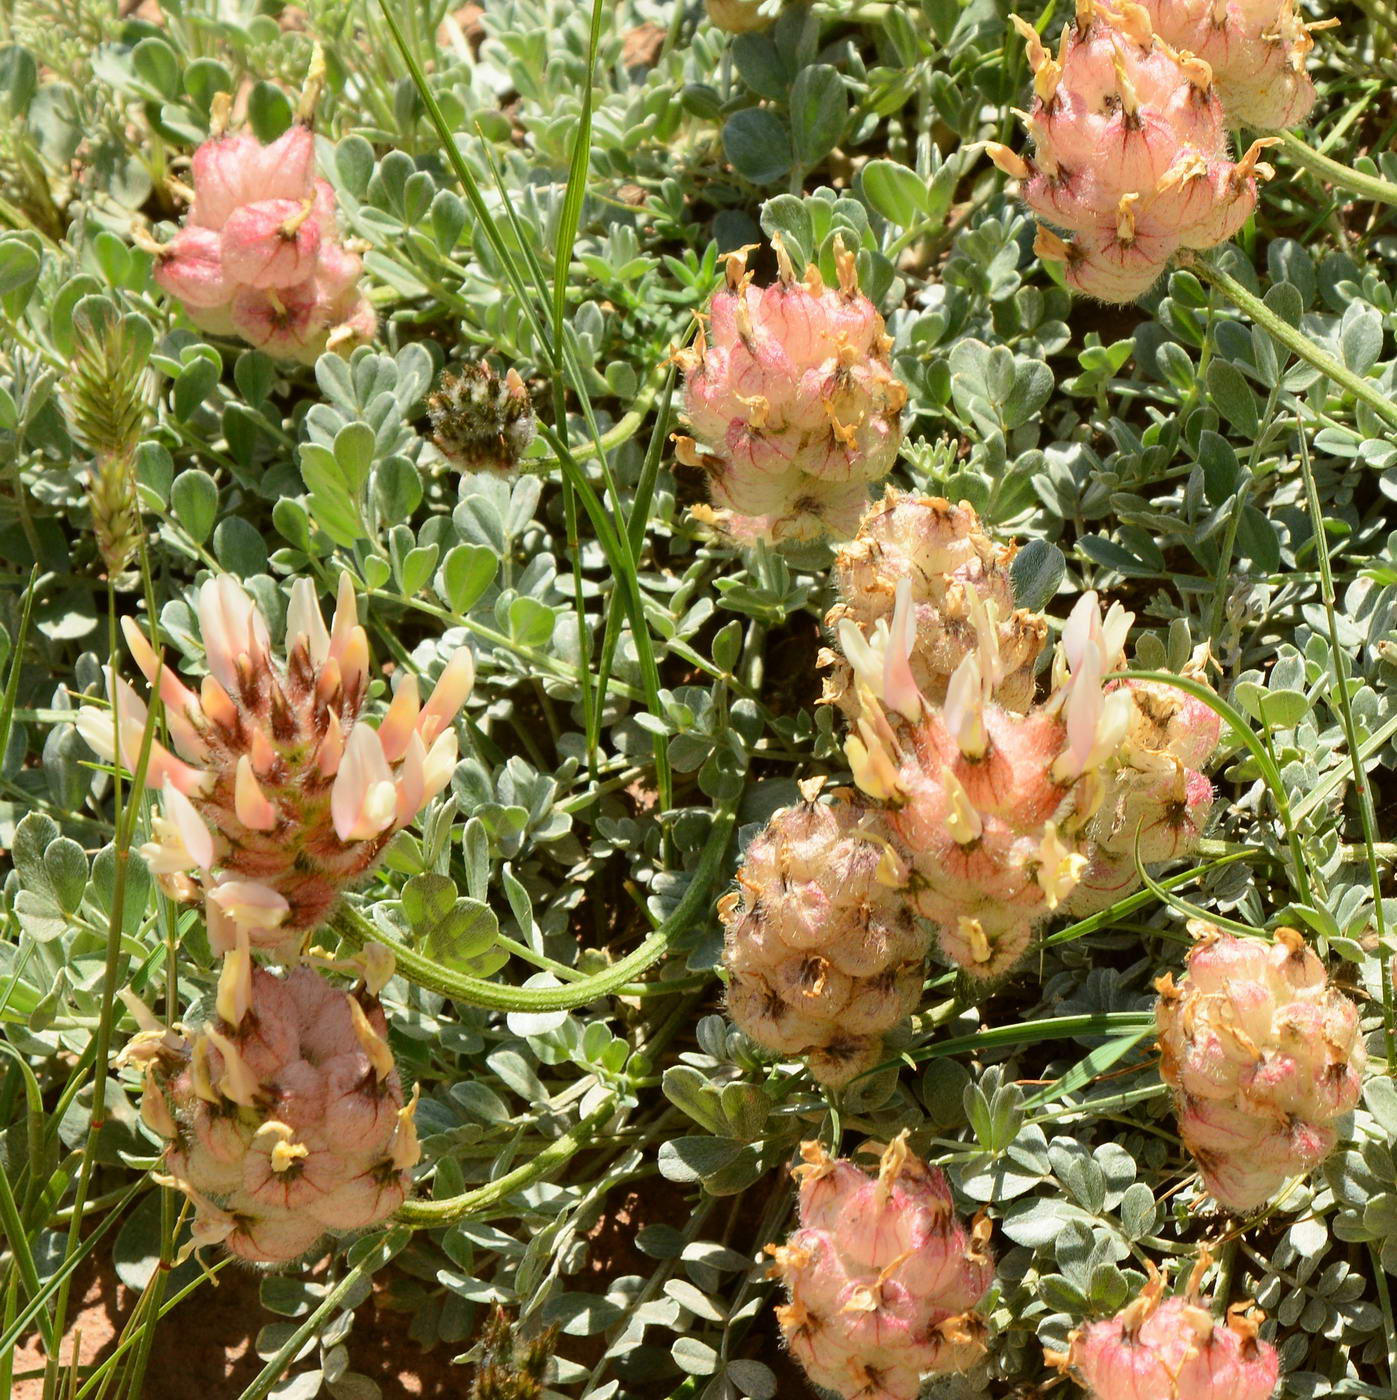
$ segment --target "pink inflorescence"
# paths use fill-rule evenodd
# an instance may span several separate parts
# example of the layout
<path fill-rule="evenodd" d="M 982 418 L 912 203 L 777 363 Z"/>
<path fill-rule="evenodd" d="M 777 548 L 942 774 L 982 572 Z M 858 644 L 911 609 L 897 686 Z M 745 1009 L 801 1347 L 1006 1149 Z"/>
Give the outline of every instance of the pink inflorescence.
<path fill-rule="evenodd" d="M 1197 941 L 1189 955 L 1184 981 L 1176 986 L 1171 973 L 1159 979 L 1156 1015 L 1162 1057 L 1161 1074 L 1174 1092 L 1181 1139 L 1198 1164 L 1207 1191 L 1223 1205 L 1240 1212 L 1254 1210 L 1271 1198 L 1289 1176 L 1308 1174 L 1333 1151 L 1336 1141 L 1334 1121 L 1357 1106 L 1366 1056 L 1355 1004 L 1329 985 L 1324 966 L 1294 929 L 1278 928 L 1275 942 L 1229 935 L 1198 921 L 1189 926 Z"/>
<path fill-rule="evenodd" d="M 1078 918 L 1097 912 L 1138 888 L 1138 862 L 1148 864 L 1185 856 L 1197 846 L 1212 809 L 1215 789 L 1203 770 L 1217 747 L 1221 722 L 1211 706 L 1173 685 L 1132 680 L 1118 683 L 1131 702 L 1130 723 L 1119 749 L 1103 769 L 1101 803 L 1089 826 L 1089 860 L 1064 908 Z M 1184 671 L 1193 680 L 1202 680 L 1199 667 Z"/>
<path fill-rule="evenodd" d="M 470 693 L 475 668 L 466 647 L 453 654 L 426 704 L 420 704 L 416 679 L 406 673 L 376 730 L 361 715 L 369 684 L 369 641 L 358 619 L 352 580 L 342 575 L 336 612 L 327 631 L 308 579 L 292 585 L 284 666 L 273 659 L 265 617 L 241 586 L 224 574 L 202 584 L 197 610 L 209 669 L 196 691 L 180 681 L 130 619 L 123 622 L 127 642 L 148 683 L 158 687 L 173 748 L 150 742 L 146 782 L 163 793 L 163 813 L 153 821 L 155 839 L 140 851 L 168 894 L 179 900 L 204 899 L 211 945 L 218 954 L 246 944 L 282 958 L 294 957 L 308 933 L 327 919 L 341 893 L 370 871 L 393 833 L 407 824 L 449 782 L 458 755 L 452 720 Z M 127 682 L 113 677 L 114 710 L 87 707 L 79 712 L 78 728 L 94 751 L 135 771 L 148 722 L 146 706 Z"/>
<path fill-rule="evenodd" d="M 779 268 L 778 281 L 764 288 L 753 287 L 744 249 L 727 257 L 726 286 L 713 297 L 707 331 L 701 329 L 693 346 L 675 355 L 685 372 L 684 413 L 694 437 L 675 438 L 679 461 L 705 470 L 715 511 L 699 507 L 695 513 L 739 540 L 803 540 L 852 534 L 866 505 L 868 484 L 885 476 L 895 460 L 901 438 L 900 413 L 908 395 L 891 368 L 883 319 L 859 290 L 853 255 L 837 245 L 838 289 L 826 287 L 813 261 L 799 280 L 778 235 L 772 235 Z"/>
<path fill-rule="evenodd" d="M 879 814 L 842 799 L 828 805 L 814 800 L 778 812 L 747 848 L 736 891 L 719 900 L 718 911 L 726 930 L 724 964 L 729 980 L 727 1003 L 732 1020 L 757 1043 L 777 1053 L 806 1055 L 812 1074 L 824 1084 L 840 1085 L 877 1064 L 883 1056 L 883 1036 L 914 1009 L 921 998 L 927 943 L 900 888 L 906 870 L 882 832 Z"/>
<path fill-rule="evenodd" d="M 951 674 L 943 704 L 933 706 L 918 689 L 909 662 L 914 643 L 909 582 L 902 582 L 892 621 L 867 638 L 848 619 L 840 623 L 839 641 L 853 671 L 859 696 L 858 717 L 845 748 L 857 784 L 885 807 L 886 826 L 909 864 L 907 895 L 917 912 L 934 924 L 942 953 L 977 977 L 1005 973 L 1024 954 L 1034 929 L 1071 894 L 1089 861 L 1089 824 L 1100 806 L 1104 771 L 1118 752 L 1131 718 L 1128 695 L 1104 688 L 1103 676 L 1117 665 L 1131 617 L 1116 605 L 1103 618 L 1095 594 L 1084 594 L 1063 631 L 1049 694 L 1023 712 L 1005 708 L 995 697 L 1004 674 L 995 606 L 970 595 L 978 642 Z"/>
<path fill-rule="evenodd" d="M 1006 709 L 1026 710 L 1034 697 L 1034 668 L 1049 632 L 1044 617 L 1016 608 L 1010 572 L 1017 548 L 998 544 L 985 534 L 975 510 L 969 505 L 887 489 L 885 498 L 869 510 L 853 539 L 836 551 L 834 573 L 840 599 L 824 620 L 836 634 L 846 620 L 867 637 L 892 619 L 898 586 L 907 579 L 915 634 L 908 657 L 914 681 L 929 702 L 942 703 L 951 675 L 978 643 L 971 596 L 995 609 L 1001 672 L 996 698 Z M 857 718 L 857 697 L 850 666 L 836 650 L 824 650 L 818 661 L 833 672 L 825 681 L 824 702 L 837 704 L 850 719 Z"/>
<path fill-rule="evenodd" d="M 1066 24 L 1057 58 L 1045 48 L 1033 27 L 1016 18 L 1034 75 L 1035 101 L 1025 120 L 1034 150 L 1027 159 L 994 142 L 986 149 L 999 167 L 1022 183 L 1023 199 L 1043 220 L 1070 233 L 1068 241 L 1040 224 L 1036 250 L 1040 256 L 1064 263 L 1068 285 L 1115 304 L 1134 300 L 1149 290 L 1179 250 L 1208 248 L 1233 236 L 1255 206 L 1257 182 L 1272 173 L 1258 158 L 1268 141 L 1257 141 L 1237 163 L 1230 160 L 1226 119 L 1206 60 L 1174 49 L 1152 30 L 1148 10 L 1130 0 L 1078 0 L 1075 19 Z"/>
<path fill-rule="evenodd" d="M 1140 884 L 1139 865 L 1186 856 L 1195 846 L 1214 802 L 1212 785 L 1202 770 L 1219 741 L 1218 717 L 1202 699 L 1164 682 L 1106 680 L 1124 665 L 1123 646 L 1133 616 L 1087 593 L 1071 612 L 1039 696 L 1034 670 L 1049 629 L 1046 617 L 1015 607 L 1010 568 L 1013 550 L 993 545 L 969 505 L 890 491 L 835 559 L 841 602 L 828 614 L 837 645 L 819 658 L 831 671 L 824 693 L 850 723 L 845 751 L 859 791 L 780 811 L 750 844 L 736 890 L 721 901 L 730 1016 L 756 1043 L 780 1055 L 803 1054 L 816 1080 L 837 1087 L 880 1062 L 885 1034 L 918 1005 L 924 947 L 912 912 L 931 923 L 941 955 L 977 978 L 997 978 L 1020 961 L 1037 927 L 1056 912 L 1083 918 L 1131 893 Z M 1186 671 L 1201 686 L 1200 663 Z"/>
<path fill-rule="evenodd" d="M 195 1205 L 192 1246 L 220 1244 L 250 1263 L 283 1264 L 307 1254 L 326 1233 L 361 1229 L 383 1220 L 402 1203 L 411 1187 L 411 1169 L 420 1158 L 411 1102 L 406 1104 L 387 1041 L 386 1019 L 376 997 L 363 984 L 348 992 L 337 988 L 308 965 L 281 976 L 253 965 L 245 950 L 224 959 L 215 1016 L 195 1035 L 149 1029 L 127 1046 L 122 1062 L 140 1065 L 144 1076 L 142 1119 L 164 1141 L 167 1182 L 185 1193 Z"/>
<path fill-rule="evenodd" d="M 193 197 L 185 224 L 168 243 L 154 247 L 156 282 L 183 305 L 192 322 L 209 333 L 238 336 L 273 357 L 311 363 L 326 349 L 347 350 L 372 339 L 378 322 L 373 307 L 360 288 L 361 258 L 340 239 L 333 187 L 315 175 L 315 140 L 309 127 L 299 122 L 266 147 L 246 131 L 219 135 L 200 145 L 193 158 Z"/>
<path fill-rule="evenodd" d="M 1275 1390 L 1280 1369 L 1276 1349 L 1258 1336 L 1258 1312 L 1247 1303 L 1233 1306 L 1223 1324 L 1192 1294 L 1163 1298 L 1163 1279 L 1151 1268 L 1150 1280 L 1141 1294 L 1113 1318 L 1089 1324 L 1073 1333 L 1067 1354 L 1049 1353 L 1049 1361 L 1075 1372 L 1093 1400 L 1269 1400 Z"/>
<path fill-rule="evenodd" d="M 849 1160 L 830 1158 L 817 1142 L 802 1143 L 803 1165 L 794 1170 L 799 1182 L 799 1226 L 784 1246 L 768 1246 L 791 1301 L 777 1313 L 788 1347 L 814 1384 L 832 1389 L 847 1400 L 917 1400 L 925 1374 L 961 1371 L 973 1366 L 985 1353 L 986 1325 L 975 1309 L 993 1282 L 994 1268 L 987 1249 L 988 1221 L 979 1218 L 968 1231 L 957 1218 L 945 1177 L 908 1151 L 905 1133 L 883 1150 L 878 1175 L 872 1178 Z"/>
<path fill-rule="evenodd" d="M 1308 24 L 1301 20 L 1294 0 L 1142 0 L 1157 35 L 1176 48 L 1191 52 L 1211 66 L 1220 99 L 1230 121 L 1263 130 L 1286 128 L 1302 123 L 1312 110 L 1317 93 L 1305 67 L 1313 46 L 1312 32 L 1334 25 L 1334 20 Z"/>

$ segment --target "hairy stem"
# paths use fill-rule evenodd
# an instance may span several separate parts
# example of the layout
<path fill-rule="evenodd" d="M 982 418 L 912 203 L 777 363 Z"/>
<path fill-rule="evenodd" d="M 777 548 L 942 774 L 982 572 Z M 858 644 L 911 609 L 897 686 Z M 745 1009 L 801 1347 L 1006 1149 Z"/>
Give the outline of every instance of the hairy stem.
<path fill-rule="evenodd" d="M 1298 357 L 1362 401 L 1392 427 L 1397 427 L 1397 405 L 1390 401 L 1375 384 L 1356 375 L 1315 344 L 1310 338 L 1281 318 L 1241 284 L 1216 266 L 1201 259 L 1195 259 L 1187 265 L 1204 281 L 1215 287 L 1254 322 Z"/>

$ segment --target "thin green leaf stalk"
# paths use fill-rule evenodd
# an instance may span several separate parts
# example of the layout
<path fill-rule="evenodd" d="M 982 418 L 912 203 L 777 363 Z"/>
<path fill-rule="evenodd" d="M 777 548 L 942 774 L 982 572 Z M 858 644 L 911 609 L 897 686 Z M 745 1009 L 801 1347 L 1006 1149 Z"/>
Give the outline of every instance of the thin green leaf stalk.
<path fill-rule="evenodd" d="M 105 1123 L 107 1070 L 111 1046 L 116 985 L 121 959 L 121 944 L 130 856 L 141 788 L 153 738 L 154 714 L 147 723 L 136 773 L 124 803 L 118 765 L 113 777 L 116 820 L 115 861 L 112 908 L 109 919 L 100 998 L 100 1011 L 94 1039 L 92 1104 L 87 1139 L 83 1150 L 67 1242 L 67 1253 L 71 1255 L 80 1242 L 84 1205 L 95 1168 L 98 1140 Z M 118 654 L 116 595 L 111 582 L 107 585 L 109 666 L 114 668 Z M 54 1328 L 59 1338 L 64 1335 L 71 1280 L 64 1278 L 55 1301 Z M 51 1386 L 57 1382 L 59 1358 L 56 1350 L 47 1357 L 44 1396 L 52 1394 Z"/>
<path fill-rule="evenodd" d="M 1319 152 L 1293 132 L 1281 131 L 1276 134 L 1280 149 L 1298 165 L 1331 185 L 1345 190 L 1361 198 L 1389 205 L 1397 205 L 1397 184 L 1378 177 L 1362 173 Z"/>
<path fill-rule="evenodd" d="M 1384 914 L 1382 882 L 1377 853 L 1377 823 L 1370 782 L 1360 755 L 1360 736 L 1352 708 L 1348 685 L 1348 658 L 1339 641 L 1333 576 L 1323 513 L 1306 437 L 1300 437 L 1300 461 L 1321 580 L 1321 591 L 1334 671 L 1336 696 L 1358 802 L 1368 872 L 1373 895 L 1373 916 L 1378 940 L 1386 1056 L 1389 1074 L 1397 1065 L 1397 1032 L 1390 961 L 1391 956 Z"/>
<path fill-rule="evenodd" d="M 608 1095 L 601 1104 L 570 1130 L 539 1151 L 530 1161 L 495 1180 L 457 1196 L 433 1201 L 422 1200 L 405 1202 L 393 1216 L 394 1221 L 416 1229 L 439 1228 L 456 1222 L 497 1204 L 519 1189 L 543 1178 L 568 1161 L 592 1140 L 597 1131 L 607 1123 L 617 1110 L 616 1095 Z"/>
<path fill-rule="evenodd" d="M 1184 264 L 1205 282 L 1216 288 L 1250 319 L 1302 360 L 1363 402 L 1389 425 L 1397 429 L 1397 405 L 1384 396 L 1377 386 L 1348 369 L 1270 309 L 1263 301 L 1214 264 L 1196 256 Z"/>
<path fill-rule="evenodd" d="M 688 931 L 710 897 L 736 822 L 732 802 L 720 806 L 690 882 L 672 913 L 637 948 L 604 971 L 560 987 L 515 988 L 442 968 L 439 963 L 384 933 L 350 905 L 343 905 L 329 923 L 339 935 L 356 948 L 373 941 L 387 947 L 395 956 L 398 973 L 425 989 L 465 1003 L 497 1010 L 542 1012 L 575 1009 L 597 999 L 622 992 L 625 986 L 664 957 L 682 934 Z"/>
<path fill-rule="evenodd" d="M 112 1374 L 138 1341 L 137 1335 L 128 1325 L 110 1355 L 97 1365 L 72 1400 L 99 1400 Z M 147 1326 L 149 1331 L 171 1311 L 205 1283 L 216 1282 L 216 1275 L 234 1264 L 233 1256 L 228 1256 L 203 1269 L 195 1278 L 161 1306 L 156 1317 L 150 1320 Z M 93 1386 L 101 1387 L 93 1394 Z"/>

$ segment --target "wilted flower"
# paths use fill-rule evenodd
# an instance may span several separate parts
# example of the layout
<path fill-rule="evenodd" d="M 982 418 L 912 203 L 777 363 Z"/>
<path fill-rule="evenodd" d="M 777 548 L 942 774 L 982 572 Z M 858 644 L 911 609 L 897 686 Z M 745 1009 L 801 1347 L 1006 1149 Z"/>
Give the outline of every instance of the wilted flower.
<path fill-rule="evenodd" d="M 452 464 L 469 471 L 488 469 L 502 472 L 514 469 L 534 436 L 536 424 L 529 392 L 519 374 L 511 367 L 501 379 L 487 362 L 463 365 L 458 374 L 443 373 L 438 390 L 428 396 L 427 411 L 433 427 L 433 442 Z"/>
<path fill-rule="evenodd" d="M 452 720 L 470 693 L 474 672 L 471 652 L 463 647 L 452 656 L 425 706 L 420 703 L 415 676 L 405 674 L 377 730 L 361 717 L 369 681 L 369 641 L 358 620 L 352 579 L 345 574 L 331 627 L 326 630 L 309 580 L 294 583 L 287 615 L 287 659 L 283 666 L 272 657 L 266 620 L 246 591 L 226 574 L 208 580 L 199 591 L 198 614 L 209 670 L 196 693 L 163 664 L 140 629 L 127 618 L 122 627 L 137 665 L 160 693 L 175 753 L 152 741 L 145 781 L 162 792 L 162 812 L 142 853 L 172 898 L 204 898 L 211 944 L 220 953 L 234 948 L 240 932 L 256 947 L 284 957 L 294 955 L 307 933 L 325 921 L 341 893 L 369 872 L 393 833 L 407 824 L 449 782 L 458 755 Z M 136 768 L 147 723 L 146 707 L 126 681 L 114 679 L 114 714 L 91 706 L 79 712 L 78 727 L 96 753 Z"/>

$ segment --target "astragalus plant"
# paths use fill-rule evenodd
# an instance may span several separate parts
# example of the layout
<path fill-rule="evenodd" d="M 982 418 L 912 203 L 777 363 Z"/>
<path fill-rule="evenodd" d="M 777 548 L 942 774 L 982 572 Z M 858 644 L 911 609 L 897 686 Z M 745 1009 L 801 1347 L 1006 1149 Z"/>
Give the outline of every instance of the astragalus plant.
<path fill-rule="evenodd" d="M 166 1384 L 233 1400 L 368 1400 L 421 1392 L 499 1400 L 1073 1400 L 1372 1400 L 1393 1394 L 1397 1352 L 1397 1004 L 1394 999 L 1397 318 L 1392 0 L 1349 6 L 1102 0 L 1064 6 L 795 0 L 353 0 L 259 3 L 14 0 L 0 14 L 0 1394 L 28 1400 L 157 1400 Z"/>

